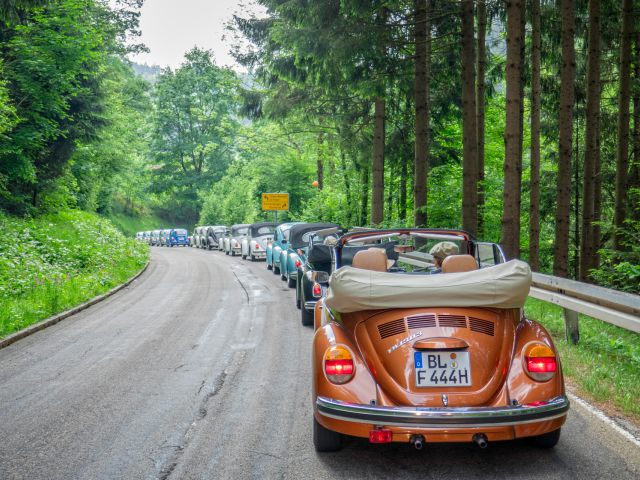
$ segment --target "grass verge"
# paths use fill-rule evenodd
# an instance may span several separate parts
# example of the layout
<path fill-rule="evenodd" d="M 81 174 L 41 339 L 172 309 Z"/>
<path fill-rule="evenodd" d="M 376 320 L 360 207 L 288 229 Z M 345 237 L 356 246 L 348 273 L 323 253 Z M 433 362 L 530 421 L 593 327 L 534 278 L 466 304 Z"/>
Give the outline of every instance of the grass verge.
<path fill-rule="evenodd" d="M 122 212 L 108 214 L 107 218 L 126 235 L 130 237 L 135 237 L 136 232 L 141 231 L 153 230 L 163 228 L 170 228 L 167 221 L 161 219 L 155 215 L 139 216 L 134 216 L 126 214 Z"/>
<path fill-rule="evenodd" d="M 125 237 L 108 221 L 96 215 L 79 211 L 69 210 L 32 219 L 19 219 L 0 215 L 0 338 L 25 328 L 44 319 L 80 304 L 128 280 L 144 266 L 148 258 L 148 247 Z"/>
<path fill-rule="evenodd" d="M 623 414 L 636 424 L 640 425 L 640 342 L 640 335 L 593 318 L 580 314 L 580 340 L 578 345 L 573 345 L 566 341 L 562 308 L 534 299 L 530 298 L 525 306 L 525 310 L 529 318 L 539 321 L 551 334 L 560 353 L 563 370 L 567 382 L 575 388 L 579 394 L 599 405 L 605 410 Z"/>

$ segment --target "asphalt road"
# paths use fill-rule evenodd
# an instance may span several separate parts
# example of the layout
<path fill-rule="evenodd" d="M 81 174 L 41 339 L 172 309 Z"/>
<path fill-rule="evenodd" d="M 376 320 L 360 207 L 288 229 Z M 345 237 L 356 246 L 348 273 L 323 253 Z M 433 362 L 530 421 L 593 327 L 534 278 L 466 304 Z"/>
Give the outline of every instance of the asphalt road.
<path fill-rule="evenodd" d="M 372 446 L 365 440 L 351 439 L 340 453 L 316 454 L 311 440 L 310 345 L 313 329 L 301 327 L 292 291 L 261 263 L 251 263 L 216 252 L 187 249 L 154 248 L 149 269 L 130 286 L 109 299 L 50 328 L 0 350 L 0 479 L 91 479 L 398 478 L 640 479 L 640 449 L 582 408 L 574 404 L 557 448 L 543 452 L 520 442 L 497 443 L 482 451 L 473 445 L 430 445 L 418 452 L 406 444 Z"/>

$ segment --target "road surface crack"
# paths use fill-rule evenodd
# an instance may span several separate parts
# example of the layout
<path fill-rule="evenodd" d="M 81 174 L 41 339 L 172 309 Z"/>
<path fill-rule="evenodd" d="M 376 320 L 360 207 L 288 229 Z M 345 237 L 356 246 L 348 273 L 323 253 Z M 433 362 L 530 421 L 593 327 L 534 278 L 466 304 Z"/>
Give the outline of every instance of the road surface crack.
<path fill-rule="evenodd" d="M 233 270 L 232 272 L 238 282 L 242 288 L 245 294 L 247 302 L 247 304 L 250 304 L 250 297 L 247 289 L 236 273 Z"/>
<path fill-rule="evenodd" d="M 178 445 L 171 445 L 174 451 L 165 461 L 158 475 L 158 480 L 168 480 L 178 465 L 181 457 L 189 444 L 189 441 L 199 422 L 206 417 L 208 412 L 207 405 L 211 398 L 219 394 L 223 387 L 228 374 L 226 368 L 216 376 L 212 383 L 211 388 L 204 396 L 197 409 L 197 413 L 182 437 L 182 443 Z M 197 395 L 201 393 L 206 384 L 204 379 L 199 387 Z"/>

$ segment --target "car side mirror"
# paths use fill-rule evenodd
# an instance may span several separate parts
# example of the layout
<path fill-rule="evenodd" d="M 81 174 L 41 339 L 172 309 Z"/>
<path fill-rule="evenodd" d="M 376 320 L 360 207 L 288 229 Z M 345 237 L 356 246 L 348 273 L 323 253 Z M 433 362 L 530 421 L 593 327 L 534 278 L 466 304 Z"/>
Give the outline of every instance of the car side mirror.
<path fill-rule="evenodd" d="M 322 284 L 327 284 L 329 281 L 330 276 L 327 272 L 323 271 L 318 271 L 314 272 L 314 278 L 315 282 Z"/>

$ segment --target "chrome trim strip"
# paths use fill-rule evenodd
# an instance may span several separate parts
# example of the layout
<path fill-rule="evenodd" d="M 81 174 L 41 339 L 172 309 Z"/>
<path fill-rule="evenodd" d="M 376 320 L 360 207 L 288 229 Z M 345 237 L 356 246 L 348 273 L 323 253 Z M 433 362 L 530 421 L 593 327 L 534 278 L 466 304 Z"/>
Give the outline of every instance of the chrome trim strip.
<path fill-rule="evenodd" d="M 567 396 L 563 395 L 552 399 L 543 405 L 529 406 L 524 405 L 500 407 L 393 407 L 376 406 L 344 402 L 326 397 L 317 397 L 316 406 L 320 414 L 327 417 L 350 422 L 416 428 L 466 428 L 510 426 L 551 420 L 564 416 L 568 410 L 570 404 Z"/>
<path fill-rule="evenodd" d="M 314 309 L 317 302 L 318 301 L 305 301 L 304 307 L 308 310 Z"/>

